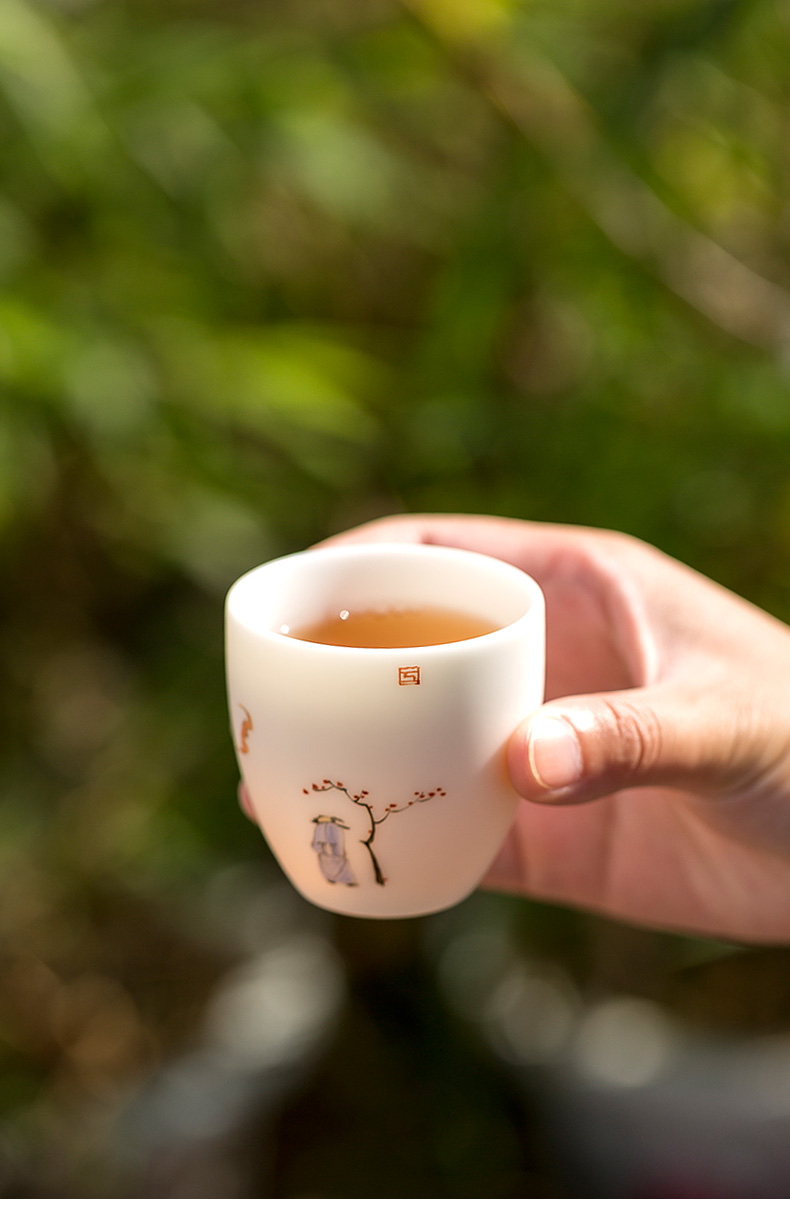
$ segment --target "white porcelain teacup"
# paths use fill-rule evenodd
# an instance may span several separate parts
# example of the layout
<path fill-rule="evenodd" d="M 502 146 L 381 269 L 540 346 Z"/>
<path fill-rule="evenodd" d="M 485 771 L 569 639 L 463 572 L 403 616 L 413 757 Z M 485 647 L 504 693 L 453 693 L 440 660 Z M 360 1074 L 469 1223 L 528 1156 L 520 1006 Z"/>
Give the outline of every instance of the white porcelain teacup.
<path fill-rule="evenodd" d="M 517 798 L 506 772 L 506 743 L 519 722 L 543 702 L 545 664 L 544 598 L 536 582 L 517 568 L 490 557 L 458 549 L 419 545 L 375 544 L 328 547 L 278 559 L 248 572 L 231 587 L 226 604 L 228 690 L 232 729 L 241 774 L 270 847 L 293 884 L 309 901 L 332 911 L 367 917 L 397 917 L 430 913 L 457 904 L 479 884 L 514 820 Z M 496 629 L 471 639 L 407 648 L 353 648 L 298 639 L 293 630 L 341 610 L 405 608 L 445 608 L 487 619 Z"/>

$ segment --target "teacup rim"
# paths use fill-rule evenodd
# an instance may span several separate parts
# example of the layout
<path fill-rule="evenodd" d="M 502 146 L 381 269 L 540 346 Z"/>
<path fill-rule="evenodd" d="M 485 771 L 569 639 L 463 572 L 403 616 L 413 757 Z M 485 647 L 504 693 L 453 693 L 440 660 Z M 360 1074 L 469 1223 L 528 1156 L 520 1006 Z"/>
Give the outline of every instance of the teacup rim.
<path fill-rule="evenodd" d="M 407 650 L 435 655 L 463 652 L 470 647 L 480 648 L 502 638 L 518 632 L 522 625 L 540 618 L 545 609 L 545 597 L 537 580 L 518 566 L 495 556 L 458 547 L 424 543 L 372 542 L 368 543 L 334 543 L 320 544 L 263 561 L 238 577 L 229 588 L 225 601 L 226 619 L 235 619 L 263 640 L 284 647 L 289 645 L 300 652 L 313 652 L 323 655 L 373 655 L 378 661 L 386 655 L 402 655 Z M 520 616 L 486 633 L 456 641 L 425 645 L 373 647 L 336 645 L 307 641 L 270 627 L 252 625 L 239 610 L 239 598 L 264 571 L 297 566 L 297 561 L 325 554 L 335 556 L 380 558 L 387 555 L 412 556 L 431 554 L 435 557 L 472 557 L 484 568 L 516 580 L 527 597 L 526 609 Z"/>

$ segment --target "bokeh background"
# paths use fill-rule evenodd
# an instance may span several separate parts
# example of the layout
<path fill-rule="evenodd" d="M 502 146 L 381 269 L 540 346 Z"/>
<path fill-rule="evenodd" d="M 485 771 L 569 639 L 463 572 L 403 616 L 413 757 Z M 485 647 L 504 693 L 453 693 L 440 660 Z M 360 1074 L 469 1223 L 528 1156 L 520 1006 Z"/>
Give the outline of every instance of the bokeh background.
<path fill-rule="evenodd" d="M 242 570 L 373 516 L 401 510 L 482 512 L 612 527 L 643 537 L 788 620 L 790 615 L 790 13 L 781 0 L 2 0 L 0 6 L 0 558 L 2 562 L 2 819 L 0 823 L 0 1196 L 382 1197 L 789 1196 L 790 1182 L 790 950 L 744 948 L 627 928 L 583 913 L 481 893 L 436 918 L 384 924 L 324 915 L 296 897 L 235 801 L 236 773 L 224 704 L 221 603 L 227 586 Z"/>

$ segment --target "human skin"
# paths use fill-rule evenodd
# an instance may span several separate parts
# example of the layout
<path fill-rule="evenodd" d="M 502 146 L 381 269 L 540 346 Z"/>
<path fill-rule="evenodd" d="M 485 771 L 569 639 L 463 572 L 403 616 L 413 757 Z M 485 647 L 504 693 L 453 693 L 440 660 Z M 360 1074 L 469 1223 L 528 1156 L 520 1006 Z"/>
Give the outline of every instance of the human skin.
<path fill-rule="evenodd" d="M 790 630 L 783 623 L 643 542 L 608 531 L 483 516 L 391 516 L 330 539 L 334 543 L 384 541 L 419 542 L 470 549 L 506 560 L 532 574 L 545 592 L 547 611 L 547 703 L 523 723 L 510 740 L 507 766 L 521 800 L 513 828 L 485 879 L 485 887 L 581 907 L 644 926 L 760 943 L 790 942 Z M 249 800 L 242 786 L 242 806 L 250 813 Z"/>

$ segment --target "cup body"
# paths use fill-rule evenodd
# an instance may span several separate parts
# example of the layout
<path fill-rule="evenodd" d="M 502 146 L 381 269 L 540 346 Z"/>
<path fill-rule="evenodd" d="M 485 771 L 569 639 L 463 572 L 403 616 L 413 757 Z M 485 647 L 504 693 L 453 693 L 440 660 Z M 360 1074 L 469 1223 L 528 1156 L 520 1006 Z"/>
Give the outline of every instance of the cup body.
<path fill-rule="evenodd" d="M 520 721 L 542 703 L 545 671 L 545 620 L 543 596 L 536 582 L 516 568 L 478 553 L 426 545 L 374 544 L 321 548 L 269 562 L 242 576 L 231 588 L 226 603 L 227 678 L 232 731 L 240 770 L 270 848 L 294 885 L 310 901 L 331 911 L 367 917 L 401 917 L 435 912 L 459 902 L 479 884 L 513 821 L 518 800 L 506 772 L 506 743 Z M 466 641 L 412 648 L 353 648 L 305 642 L 279 632 L 281 626 L 298 627 L 340 610 L 422 606 L 454 609 L 496 621 L 497 630 Z"/>

